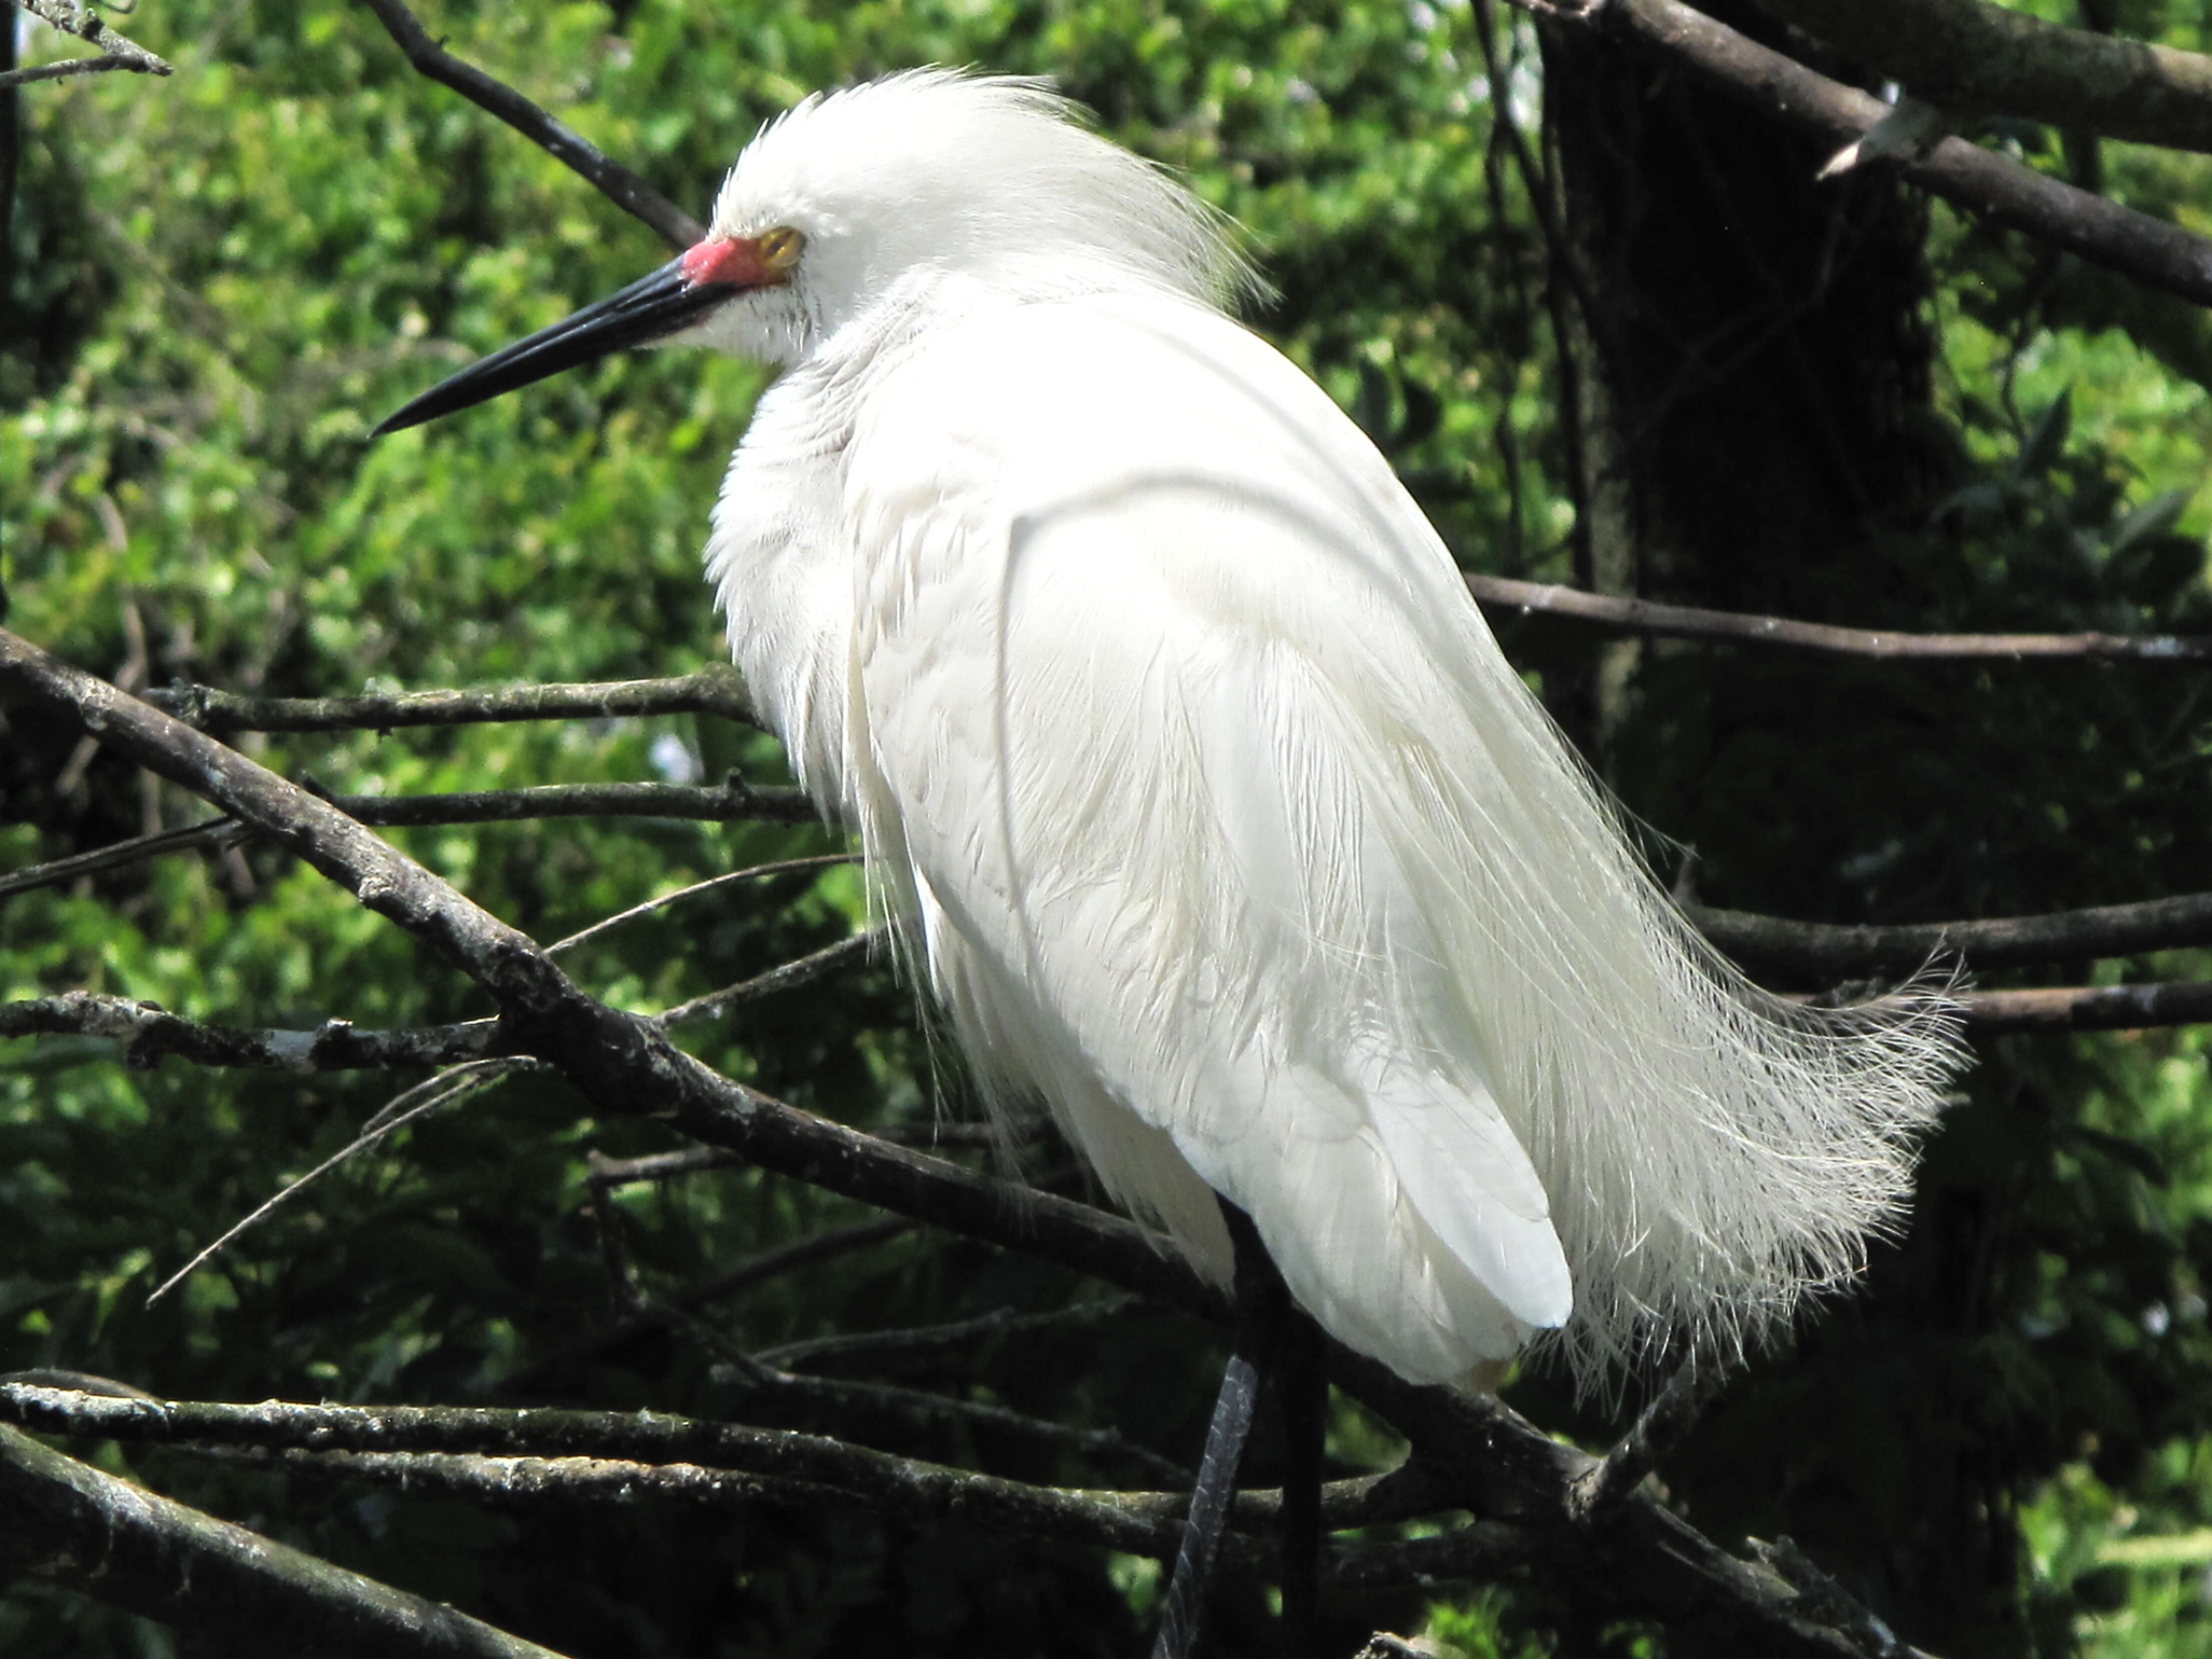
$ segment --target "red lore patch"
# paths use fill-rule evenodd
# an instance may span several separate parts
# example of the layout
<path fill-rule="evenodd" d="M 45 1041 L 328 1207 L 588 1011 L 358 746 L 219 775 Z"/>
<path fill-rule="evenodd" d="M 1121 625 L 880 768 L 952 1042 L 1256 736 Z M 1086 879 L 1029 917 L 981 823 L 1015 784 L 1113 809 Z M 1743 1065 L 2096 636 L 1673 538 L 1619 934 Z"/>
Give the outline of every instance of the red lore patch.
<path fill-rule="evenodd" d="M 763 259 L 757 242 L 749 238 L 709 238 L 693 246 L 682 257 L 681 265 L 686 279 L 696 287 L 714 284 L 743 287 L 759 286 L 772 279 L 774 275 Z"/>

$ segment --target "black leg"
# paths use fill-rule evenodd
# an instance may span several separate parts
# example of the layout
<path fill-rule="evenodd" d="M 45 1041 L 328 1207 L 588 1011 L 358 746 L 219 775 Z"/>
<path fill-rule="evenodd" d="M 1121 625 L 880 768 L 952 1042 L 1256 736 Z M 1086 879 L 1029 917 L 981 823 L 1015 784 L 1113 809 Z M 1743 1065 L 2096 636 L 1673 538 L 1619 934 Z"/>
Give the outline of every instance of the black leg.
<path fill-rule="evenodd" d="M 1288 1294 L 1249 1218 L 1224 1199 L 1220 1206 L 1235 1247 L 1236 1337 L 1210 1426 L 1206 1445 L 1152 1659 L 1190 1659 L 1197 1646 L 1205 1606 L 1261 1383 L 1263 1358 L 1275 1346 L 1291 1319 Z"/>
<path fill-rule="evenodd" d="M 1206 1446 L 1153 1650 L 1153 1659 L 1190 1659 L 1194 1652 L 1229 1505 L 1235 1496 L 1237 1474 L 1253 1419 L 1260 1386 L 1259 1370 L 1244 1353 L 1233 1354 L 1225 1370 L 1212 1420 Z"/>

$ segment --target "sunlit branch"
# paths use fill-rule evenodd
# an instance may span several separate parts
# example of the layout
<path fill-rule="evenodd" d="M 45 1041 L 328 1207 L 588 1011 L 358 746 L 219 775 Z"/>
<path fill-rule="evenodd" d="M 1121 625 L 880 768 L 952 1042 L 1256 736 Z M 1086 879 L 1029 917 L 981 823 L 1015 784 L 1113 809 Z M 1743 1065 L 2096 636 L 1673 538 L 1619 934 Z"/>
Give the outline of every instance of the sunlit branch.
<path fill-rule="evenodd" d="M 21 69 L 0 71 L 0 91 L 40 82 L 79 77 L 119 70 L 147 72 L 145 66 L 122 57 L 110 55 L 95 58 L 77 58 Z M 168 73 L 166 66 L 156 73 Z"/>

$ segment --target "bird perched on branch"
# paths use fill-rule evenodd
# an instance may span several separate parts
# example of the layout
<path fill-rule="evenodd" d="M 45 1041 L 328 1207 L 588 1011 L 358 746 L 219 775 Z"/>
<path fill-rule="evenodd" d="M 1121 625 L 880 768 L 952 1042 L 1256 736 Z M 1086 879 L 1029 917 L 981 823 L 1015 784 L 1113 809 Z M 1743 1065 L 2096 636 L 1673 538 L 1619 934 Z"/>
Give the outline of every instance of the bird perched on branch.
<path fill-rule="evenodd" d="M 1785 1318 L 1804 1294 L 1845 1281 L 1907 1194 L 1912 1143 L 1954 1058 L 1941 998 L 1908 996 L 1876 1012 L 1809 1012 L 1760 994 L 1703 944 L 1654 886 L 1604 801 L 1495 643 L 1443 545 L 1376 450 L 1311 380 L 1228 313 L 1253 283 L 1222 221 L 1164 173 L 1092 133 L 1039 84 L 929 70 L 810 99 L 761 131 L 728 175 L 707 238 L 654 275 L 454 376 L 385 423 L 408 427 L 623 347 L 673 338 L 781 365 L 729 468 L 705 554 L 739 665 L 808 789 L 860 834 L 887 915 L 996 1102 L 1038 1094 L 1109 1188 L 1227 1283 L 1243 1216 L 1298 1304 L 1332 1335 L 1417 1382 L 1449 1383 L 1547 1336 L 1583 1378 L 1674 1344 L 1726 1358 Z"/>

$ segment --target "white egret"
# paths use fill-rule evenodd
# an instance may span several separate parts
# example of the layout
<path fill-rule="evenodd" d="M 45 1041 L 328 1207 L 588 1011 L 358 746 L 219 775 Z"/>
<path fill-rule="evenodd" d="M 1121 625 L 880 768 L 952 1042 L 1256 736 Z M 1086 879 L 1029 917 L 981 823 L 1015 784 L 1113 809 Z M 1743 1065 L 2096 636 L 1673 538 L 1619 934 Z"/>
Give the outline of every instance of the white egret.
<path fill-rule="evenodd" d="M 1604 802 L 1493 641 L 1444 547 L 1376 449 L 1310 380 L 1226 312 L 1250 279 L 1218 218 L 1163 172 L 1090 132 L 1038 84 L 926 70 L 810 99 L 761 131 L 729 173 L 706 239 L 658 273 L 454 376 L 380 428 L 410 426 L 622 347 L 673 337 L 781 365 L 728 471 L 705 554 L 740 668 L 809 790 L 860 835 L 885 909 L 995 1103 L 1039 1095 L 1109 1189 L 1227 1282 L 1234 1253 L 1218 1194 L 1249 1218 L 1296 1301 L 1334 1336 L 1419 1383 L 1459 1382 L 1544 1334 L 1584 1378 L 1673 1343 L 1727 1356 L 1784 1320 L 1805 1293 L 1844 1282 L 1907 1194 L 1913 1142 L 1955 1057 L 1948 1012 L 1929 996 L 1877 1014 L 1803 1011 L 1764 995 L 1709 951 L 1656 890 Z"/>

